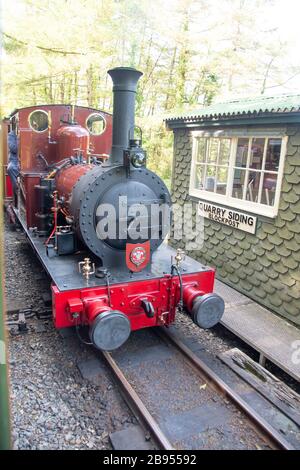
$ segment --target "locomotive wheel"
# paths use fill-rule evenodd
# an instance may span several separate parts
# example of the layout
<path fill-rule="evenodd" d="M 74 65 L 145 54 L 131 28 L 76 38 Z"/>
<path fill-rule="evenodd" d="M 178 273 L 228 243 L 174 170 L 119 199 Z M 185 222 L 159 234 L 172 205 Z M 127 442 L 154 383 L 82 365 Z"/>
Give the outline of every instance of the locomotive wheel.
<path fill-rule="evenodd" d="M 96 317 L 90 328 L 90 337 L 92 342 L 96 348 L 105 351 L 112 351 L 118 348 L 127 341 L 131 331 L 130 323 L 127 317 L 120 311 L 115 310 L 113 311 L 107 311 L 100 314 Z"/>
<path fill-rule="evenodd" d="M 200 327 L 204 329 L 212 328 L 214 326 L 219 322 L 224 312 L 225 306 L 224 300 L 218 295 L 213 293 L 209 293 L 197 298 L 194 301 L 192 311 L 192 318 L 195 323 Z"/>

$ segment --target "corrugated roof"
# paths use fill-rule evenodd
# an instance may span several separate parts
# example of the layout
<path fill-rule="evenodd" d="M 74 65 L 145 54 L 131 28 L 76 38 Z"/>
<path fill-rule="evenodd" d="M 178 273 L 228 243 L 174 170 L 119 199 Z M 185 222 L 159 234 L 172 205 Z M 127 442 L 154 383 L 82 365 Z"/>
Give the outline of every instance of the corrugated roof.
<path fill-rule="evenodd" d="M 266 115 L 284 113 L 293 113 L 300 112 L 300 94 L 294 94 L 292 95 L 286 94 L 270 97 L 260 96 L 241 100 L 237 100 L 216 104 L 187 112 L 181 115 L 166 118 L 166 122 L 170 123 L 173 121 L 181 121 L 186 122 L 191 121 L 216 120 L 237 117 L 243 117 L 259 115 Z"/>

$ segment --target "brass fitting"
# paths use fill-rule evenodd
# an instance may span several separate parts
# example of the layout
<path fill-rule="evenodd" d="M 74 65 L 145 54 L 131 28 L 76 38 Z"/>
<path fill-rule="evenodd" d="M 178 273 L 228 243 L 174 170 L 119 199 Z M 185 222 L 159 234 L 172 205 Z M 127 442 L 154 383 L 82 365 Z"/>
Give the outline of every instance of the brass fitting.
<path fill-rule="evenodd" d="M 176 254 L 174 258 L 176 263 L 176 267 L 179 268 L 181 263 L 185 258 L 185 251 L 179 248 L 178 248 L 176 252 Z"/>
<path fill-rule="evenodd" d="M 78 263 L 79 273 L 81 273 L 86 280 L 88 281 L 90 276 L 94 274 L 95 272 L 95 264 L 91 262 L 90 258 L 86 257 L 84 260 Z"/>

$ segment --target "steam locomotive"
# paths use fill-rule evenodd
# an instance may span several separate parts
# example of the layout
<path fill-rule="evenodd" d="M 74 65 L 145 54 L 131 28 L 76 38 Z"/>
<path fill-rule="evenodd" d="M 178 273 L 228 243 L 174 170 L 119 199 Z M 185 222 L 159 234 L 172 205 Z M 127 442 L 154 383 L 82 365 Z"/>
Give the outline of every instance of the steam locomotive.
<path fill-rule="evenodd" d="M 98 349 L 111 351 L 121 346 L 128 338 L 132 330 L 155 326 L 168 326 L 174 321 L 177 310 L 184 307 L 198 327 L 210 328 L 220 320 L 224 310 L 224 300 L 213 292 L 215 271 L 189 257 L 181 250 L 176 251 L 165 242 L 170 218 L 163 218 L 163 212 L 171 206 L 170 194 L 164 182 L 146 166 L 147 155 L 142 146 L 142 131 L 135 126 L 135 104 L 137 84 L 142 73 L 133 68 L 119 67 L 108 71 L 113 83 L 113 115 L 92 108 L 60 105 L 37 106 L 16 110 L 11 115 L 6 128 L 13 124 L 18 131 L 20 172 L 14 199 L 8 212 L 21 224 L 33 249 L 51 279 L 53 321 L 56 328 L 76 327 L 79 332 L 81 327 L 88 327 L 91 343 Z"/>

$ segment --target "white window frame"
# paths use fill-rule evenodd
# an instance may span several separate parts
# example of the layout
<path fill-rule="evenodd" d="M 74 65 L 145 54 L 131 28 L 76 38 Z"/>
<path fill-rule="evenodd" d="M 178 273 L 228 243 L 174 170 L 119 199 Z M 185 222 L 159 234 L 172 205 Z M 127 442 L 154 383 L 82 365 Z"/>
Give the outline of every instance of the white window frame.
<path fill-rule="evenodd" d="M 203 135 L 203 131 L 195 131 L 191 133 L 193 137 L 192 152 L 192 160 L 190 176 L 189 195 L 198 199 L 215 203 L 242 210 L 271 218 L 275 218 L 278 212 L 283 175 L 285 158 L 288 138 L 287 136 L 269 133 L 265 135 L 259 133 L 257 136 L 255 132 L 252 134 L 245 134 L 227 136 L 223 135 Z M 256 203 L 251 201 L 238 199 L 231 196 L 234 176 L 234 171 L 236 154 L 238 139 L 243 138 L 250 139 L 255 138 L 276 139 L 281 138 L 282 142 L 279 162 L 277 182 L 276 186 L 274 202 L 274 206 L 268 206 L 260 203 Z M 231 145 L 228 169 L 228 178 L 227 182 L 226 195 L 215 193 L 194 187 L 197 156 L 197 137 L 227 138 L 231 139 Z"/>

